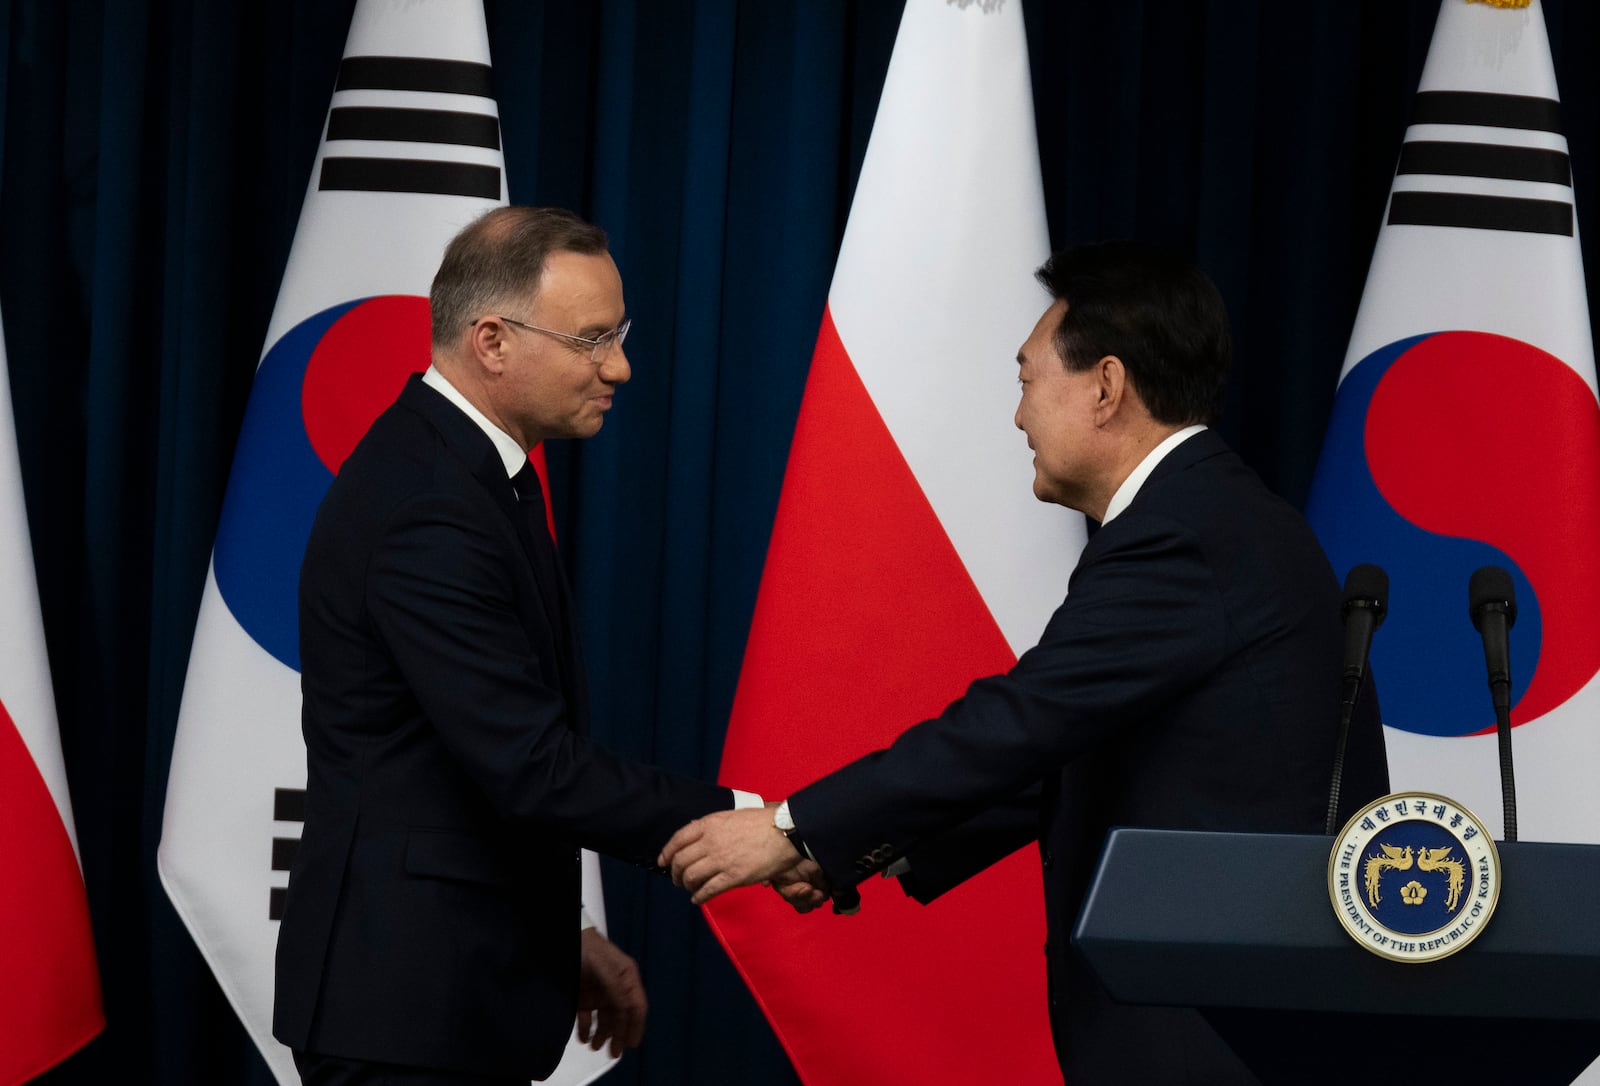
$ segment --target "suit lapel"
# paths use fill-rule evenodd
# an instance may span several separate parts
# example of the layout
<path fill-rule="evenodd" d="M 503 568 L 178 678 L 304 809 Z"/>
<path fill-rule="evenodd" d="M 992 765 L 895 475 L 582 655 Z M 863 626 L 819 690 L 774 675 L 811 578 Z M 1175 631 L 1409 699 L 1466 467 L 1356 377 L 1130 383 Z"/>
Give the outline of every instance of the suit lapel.
<path fill-rule="evenodd" d="M 468 470 L 484 489 L 513 527 L 531 567 L 534 563 L 534 540 L 500 456 L 493 444 L 474 422 L 436 391 L 423 382 L 420 375 L 413 375 L 402 392 L 399 402 L 423 415 L 440 434 L 449 450 Z"/>
<path fill-rule="evenodd" d="M 490 440 L 472 420 L 416 375 L 410 377 L 397 402 L 423 416 L 438 432 L 449 450 L 481 485 L 512 526 L 536 583 L 543 580 L 537 574 L 536 542 L 500 455 Z M 555 651 L 563 694 L 572 710 L 571 722 L 582 731 L 587 729 L 586 697 L 582 682 L 572 599 L 557 558 L 553 593 L 542 586 L 539 593 L 543 621 Z"/>

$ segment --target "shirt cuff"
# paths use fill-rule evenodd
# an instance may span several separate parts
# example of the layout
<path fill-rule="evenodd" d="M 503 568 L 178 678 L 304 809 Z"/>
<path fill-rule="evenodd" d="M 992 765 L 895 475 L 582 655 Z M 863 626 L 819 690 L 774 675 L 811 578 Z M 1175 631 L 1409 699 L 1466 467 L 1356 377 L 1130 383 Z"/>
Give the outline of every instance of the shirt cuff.
<path fill-rule="evenodd" d="M 597 924 L 584 907 L 580 906 L 580 932 L 586 930 L 597 927 Z"/>
<path fill-rule="evenodd" d="M 730 789 L 733 795 L 735 810 L 759 808 L 766 806 L 763 798 L 758 794 L 737 789 Z"/>

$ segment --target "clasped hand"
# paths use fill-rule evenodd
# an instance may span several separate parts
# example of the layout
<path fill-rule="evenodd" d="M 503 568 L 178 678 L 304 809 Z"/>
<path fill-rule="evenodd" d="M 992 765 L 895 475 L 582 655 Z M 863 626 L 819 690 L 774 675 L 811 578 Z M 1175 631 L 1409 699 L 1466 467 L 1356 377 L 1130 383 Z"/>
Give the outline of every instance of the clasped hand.
<path fill-rule="evenodd" d="M 674 884 L 691 891 L 693 904 L 700 905 L 731 889 L 760 883 L 772 886 L 799 913 L 809 912 L 827 900 L 828 888 L 820 866 L 801 855 L 792 842 L 774 827 L 770 803 L 767 808 L 719 811 L 685 825 L 668 842 L 658 859 L 658 866 L 670 869 Z"/>

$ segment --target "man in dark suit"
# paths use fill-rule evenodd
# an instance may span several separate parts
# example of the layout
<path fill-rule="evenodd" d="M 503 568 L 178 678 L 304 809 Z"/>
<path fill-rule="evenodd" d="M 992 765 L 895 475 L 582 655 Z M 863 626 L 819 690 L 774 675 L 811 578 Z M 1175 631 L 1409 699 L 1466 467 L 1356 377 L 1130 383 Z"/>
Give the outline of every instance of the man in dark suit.
<path fill-rule="evenodd" d="M 489 212 L 451 241 L 432 286 L 432 367 L 409 383 L 345 462 L 316 516 L 301 572 L 300 621 L 308 779 L 303 837 L 292 869 L 279 937 L 274 1035 L 294 1049 L 304 1082 L 311 1083 L 524 1083 L 553 1071 L 572 1031 L 615 1054 L 641 1039 L 646 999 L 634 963 L 580 916 L 580 845 L 648 866 L 674 828 L 736 802 L 731 791 L 619 760 L 589 742 L 584 678 L 570 595 L 545 523 L 543 500 L 527 451 L 546 438 L 586 438 L 599 431 L 617 386 L 629 378 L 623 286 L 600 230 L 563 211 L 512 207 Z"/>
<path fill-rule="evenodd" d="M 1041 640 L 1008 673 L 980 680 L 938 717 L 912 727 L 896 741 L 795 793 L 774 811 L 710 816 L 676 834 L 662 857 L 699 903 L 733 886 L 777 877 L 803 854 L 812 859 L 808 885 L 790 885 L 784 895 L 803 910 L 877 872 L 900 873 L 908 891 L 924 901 L 1036 837 L 1044 870 L 1051 1021 L 1064 1075 L 1069 1083 L 1222 1083 L 1254 1081 L 1230 1048 L 1191 1010 L 1123 1007 L 1112 1002 L 1067 941 L 1103 837 L 1109 825 L 1322 833 L 1340 703 L 1340 592 L 1333 573 L 1309 527 L 1204 426 L 1219 409 L 1230 352 L 1225 310 L 1213 284 L 1185 262 L 1151 247 L 1119 242 L 1058 252 L 1038 274 L 1055 299 L 1019 353 L 1021 400 L 1014 420 L 1035 453 L 1035 496 L 1082 511 L 1099 523 Z M 1381 729 L 1372 711 L 1356 722 L 1343 795 L 1351 807 L 1386 790 Z M 995 902 L 996 923 L 1005 923 L 1005 902 Z"/>

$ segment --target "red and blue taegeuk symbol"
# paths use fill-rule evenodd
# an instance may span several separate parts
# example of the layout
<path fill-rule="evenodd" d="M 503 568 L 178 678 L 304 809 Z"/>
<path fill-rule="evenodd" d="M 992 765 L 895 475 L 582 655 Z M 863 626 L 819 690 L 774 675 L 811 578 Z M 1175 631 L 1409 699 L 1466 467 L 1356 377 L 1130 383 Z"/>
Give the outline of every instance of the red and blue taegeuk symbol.
<path fill-rule="evenodd" d="M 242 426 L 219 523 L 213 559 L 218 588 L 231 613 L 253 640 L 285 665 L 298 671 L 297 586 L 300 566 L 315 513 L 339 467 L 374 420 L 397 397 L 409 374 L 426 369 L 430 359 L 429 307 L 426 297 L 389 294 L 335 305 L 300 322 L 273 345 L 258 367 Z"/>
<path fill-rule="evenodd" d="M 1511 634 L 1513 725 L 1534 720 L 1569 700 L 1600 668 L 1600 406 L 1586 382 L 1562 360 L 1524 342 L 1487 332 L 1446 331 L 1400 340 L 1366 356 L 1340 385 L 1307 514 L 1340 576 L 1360 562 L 1377 562 L 1392 581 L 1387 621 L 1374 638 L 1372 657 L 1385 724 L 1411 732 L 1439 736 L 1473 735 L 1494 727 L 1480 638 L 1469 620 L 1467 584 L 1473 570 L 1492 562 L 1508 569 L 1516 587 L 1518 616 Z"/>

